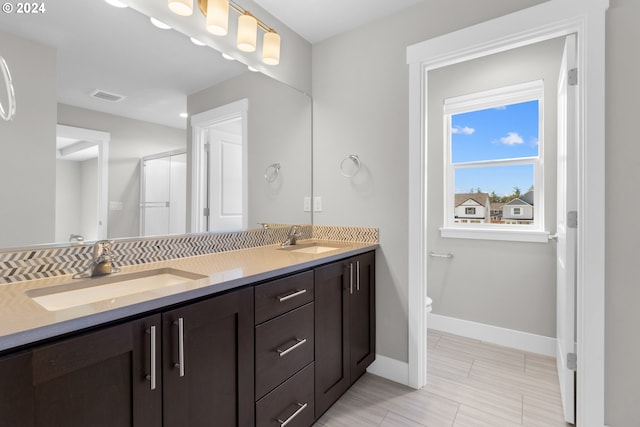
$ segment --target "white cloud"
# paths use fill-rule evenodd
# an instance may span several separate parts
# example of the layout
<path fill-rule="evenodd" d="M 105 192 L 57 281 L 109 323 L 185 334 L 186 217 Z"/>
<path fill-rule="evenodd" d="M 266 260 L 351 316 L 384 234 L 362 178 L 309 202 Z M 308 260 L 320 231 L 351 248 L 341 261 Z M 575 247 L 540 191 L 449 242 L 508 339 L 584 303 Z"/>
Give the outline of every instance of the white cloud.
<path fill-rule="evenodd" d="M 507 136 L 500 138 L 500 143 L 511 146 L 516 145 L 518 145 L 524 143 L 524 141 L 522 137 L 516 132 L 509 132 Z"/>
<path fill-rule="evenodd" d="M 476 129 L 467 126 L 461 127 L 462 126 L 457 126 L 452 128 L 452 134 L 459 134 L 470 135 L 474 133 Z"/>

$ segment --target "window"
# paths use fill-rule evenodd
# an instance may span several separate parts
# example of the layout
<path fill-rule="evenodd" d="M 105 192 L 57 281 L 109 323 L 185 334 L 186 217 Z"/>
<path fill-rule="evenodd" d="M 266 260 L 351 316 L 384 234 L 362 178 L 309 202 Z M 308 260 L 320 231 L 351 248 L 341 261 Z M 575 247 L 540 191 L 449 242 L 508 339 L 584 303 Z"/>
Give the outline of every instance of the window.
<path fill-rule="evenodd" d="M 469 232 L 482 231 L 483 235 L 488 235 L 487 231 L 502 234 L 506 232 L 542 232 L 544 227 L 543 208 L 543 167 L 542 163 L 543 147 L 542 135 L 543 99 L 543 81 L 536 81 L 448 99 L 444 100 L 445 147 L 445 220 L 442 230 L 443 237 L 469 237 Z M 474 216 L 474 222 L 461 218 L 462 211 L 467 216 Z M 484 208 L 465 207 L 472 202 Z"/>

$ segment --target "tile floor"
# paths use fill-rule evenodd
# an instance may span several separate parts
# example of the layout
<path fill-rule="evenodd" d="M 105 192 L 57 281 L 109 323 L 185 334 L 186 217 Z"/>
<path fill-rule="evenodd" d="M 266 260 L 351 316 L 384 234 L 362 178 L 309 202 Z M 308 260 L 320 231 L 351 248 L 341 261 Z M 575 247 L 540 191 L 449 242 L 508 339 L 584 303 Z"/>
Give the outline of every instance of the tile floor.
<path fill-rule="evenodd" d="M 325 413 L 314 426 L 319 427 L 364 426 L 397 427 L 449 427 L 456 426 L 508 427 L 517 426 L 544 427 L 566 427 L 571 425 L 563 422 L 555 359 L 548 357 L 494 345 L 429 329 L 428 342 L 428 385 L 421 390 L 415 390 L 367 373 Z"/>

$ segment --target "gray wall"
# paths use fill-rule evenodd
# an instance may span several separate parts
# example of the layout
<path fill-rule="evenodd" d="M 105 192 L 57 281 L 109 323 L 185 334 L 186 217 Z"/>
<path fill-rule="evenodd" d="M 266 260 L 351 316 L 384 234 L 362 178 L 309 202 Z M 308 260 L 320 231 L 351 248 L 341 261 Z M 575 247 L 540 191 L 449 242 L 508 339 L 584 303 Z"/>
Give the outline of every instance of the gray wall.
<path fill-rule="evenodd" d="M 314 224 L 379 226 L 381 247 L 376 261 L 378 318 L 377 329 L 378 354 L 407 362 L 408 342 L 407 316 L 408 256 L 407 242 L 410 231 L 407 227 L 408 185 L 408 91 L 409 83 L 406 49 L 409 45 L 536 4 L 541 1 L 467 0 L 426 0 L 420 4 L 384 19 L 384 24 L 373 23 L 351 32 L 331 38 L 313 46 L 314 144 L 314 194 L 323 197 L 323 212 L 314 216 Z M 339 164 L 348 154 L 359 154 L 363 166 L 359 174 L 350 180 L 340 175 Z"/>
<path fill-rule="evenodd" d="M 188 97 L 188 111 L 190 115 L 210 110 L 244 98 L 248 98 L 248 169 L 249 191 L 248 228 L 255 228 L 257 222 L 294 223 L 311 223 L 311 214 L 303 211 L 303 197 L 311 195 L 311 102 L 308 96 L 279 82 L 260 74 L 248 72 L 240 76 L 194 94 Z M 264 178 L 266 167 L 275 162 L 281 163 L 280 177 L 274 183 L 267 183 Z M 191 137 L 187 143 L 191 146 Z"/>
<path fill-rule="evenodd" d="M 606 113 L 606 244 L 605 337 L 606 341 L 605 364 L 605 419 L 607 424 L 614 427 L 640 426 L 640 335 L 635 331 L 640 323 L 640 283 L 638 279 L 638 240 L 640 236 L 640 224 L 635 213 L 640 212 L 640 200 L 637 196 L 640 179 L 640 147 L 637 136 L 640 89 L 637 64 L 638 58 L 640 3 L 636 0 L 611 0 L 607 14 Z"/>
<path fill-rule="evenodd" d="M 546 230 L 555 233 L 556 201 L 556 161 L 557 83 L 564 39 L 557 39 L 430 71 L 428 83 L 429 105 L 428 190 L 428 205 L 427 246 L 429 251 L 456 254 L 452 260 L 428 258 L 428 294 L 433 300 L 433 313 L 555 338 L 556 298 L 556 264 L 554 243 L 511 242 L 441 238 L 439 228 L 444 225 L 443 210 L 443 122 L 442 107 L 444 99 L 540 79 L 544 79 L 544 124 L 543 145 L 545 176 L 544 202 Z"/>
<path fill-rule="evenodd" d="M 16 116 L 10 123 L 0 119 L 0 145 L 2 152 L 0 159 L 0 198 L 2 205 L 0 212 L 0 247 L 6 248 L 54 241 L 55 203 L 55 145 L 56 123 L 56 53 L 55 49 L 0 32 L 0 53 L 5 59 L 11 71 L 16 95 Z M 27 223 L 26 227 L 15 225 Z"/>
<path fill-rule="evenodd" d="M 109 201 L 123 202 L 123 210 L 109 210 L 108 217 L 108 237 L 113 238 L 139 236 L 140 161 L 142 157 L 186 147 L 186 132 L 183 130 L 66 105 L 60 104 L 58 108 L 58 124 L 109 132 L 111 136 L 109 147 Z"/>

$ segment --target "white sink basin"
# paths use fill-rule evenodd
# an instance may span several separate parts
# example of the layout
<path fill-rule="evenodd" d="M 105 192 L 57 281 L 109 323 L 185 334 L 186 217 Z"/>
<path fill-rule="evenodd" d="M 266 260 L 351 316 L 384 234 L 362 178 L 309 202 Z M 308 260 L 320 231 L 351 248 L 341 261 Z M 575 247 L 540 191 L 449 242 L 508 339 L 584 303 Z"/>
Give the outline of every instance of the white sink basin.
<path fill-rule="evenodd" d="M 284 250 L 295 253 L 319 254 L 331 251 L 338 250 L 339 248 L 327 246 L 324 246 L 316 244 L 305 244 L 301 245 L 295 245 L 281 248 Z"/>
<path fill-rule="evenodd" d="M 109 275 L 42 289 L 27 291 L 29 297 L 48 311 L 57 311 L 97 302 L 110 300 L 139 293 L 147 292 L 182 284 L 205 277 L 205 276 L 175 269 L 165 268 L 121 275 Z"/>

